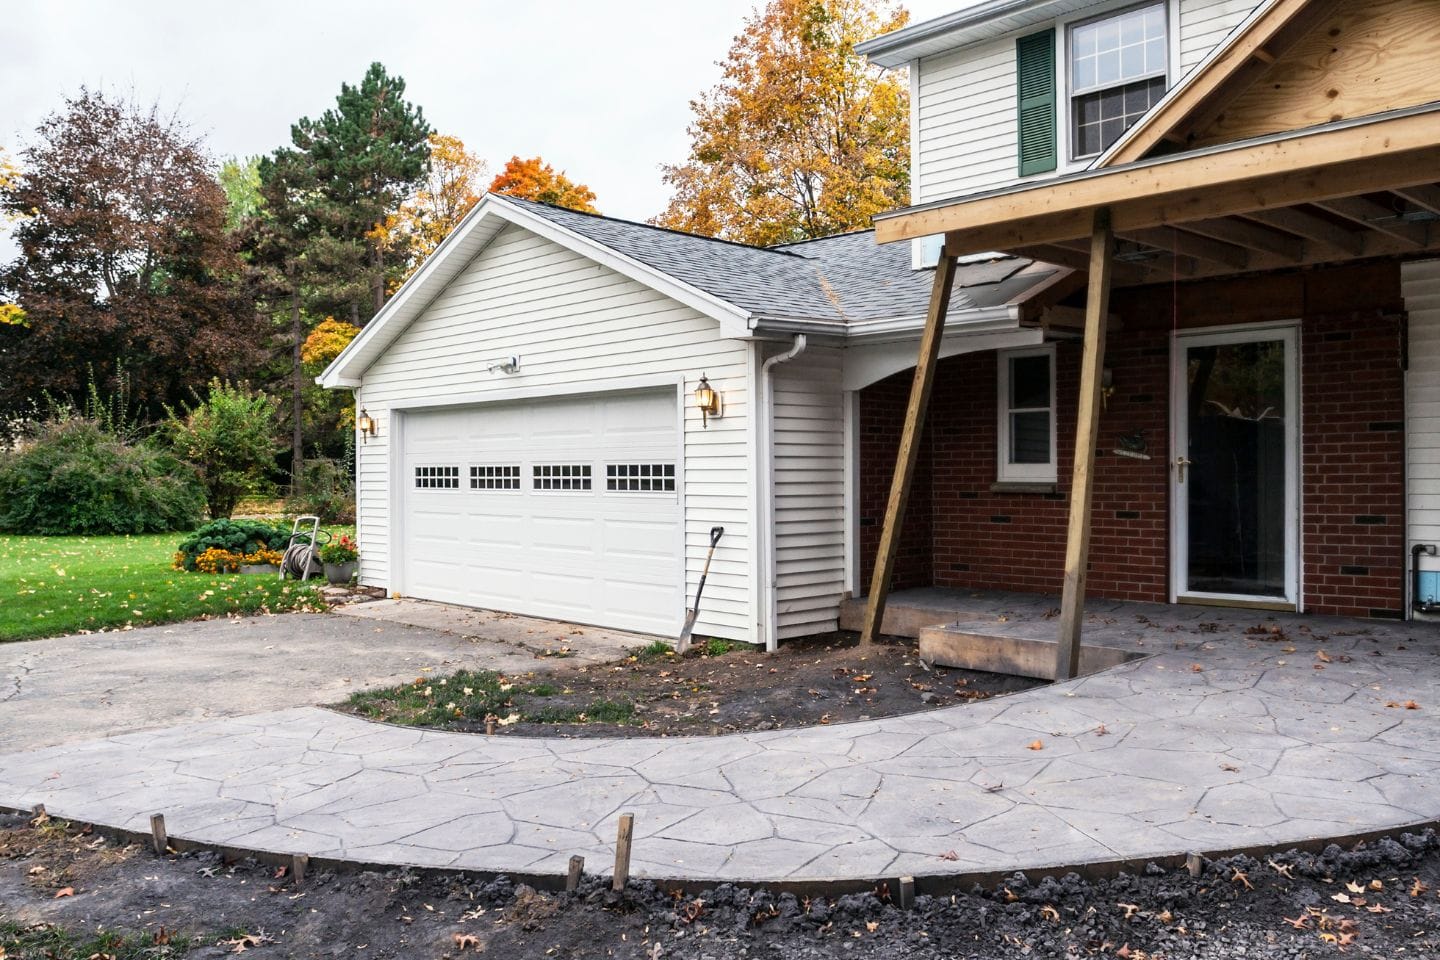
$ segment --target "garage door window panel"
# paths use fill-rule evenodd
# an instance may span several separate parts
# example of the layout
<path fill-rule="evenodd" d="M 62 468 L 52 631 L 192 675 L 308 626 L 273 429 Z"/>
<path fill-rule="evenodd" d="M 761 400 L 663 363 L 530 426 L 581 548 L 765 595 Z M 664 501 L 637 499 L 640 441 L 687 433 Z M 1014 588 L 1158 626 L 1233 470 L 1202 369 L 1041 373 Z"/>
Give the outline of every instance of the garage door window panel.
<path fill-rule="evenodd" d="M 469 469 L 470 489 L 481 490 L 519 491 L 521 467 L 517 465 L 472 465 Z"/>
<path fill-rule="evenodd" d="M 415 487 L 421 489 L 458 489 L 460 472 L 459 466 L 415 466 Z"/>
<path fill-rule="evenodd" d="M 671 463 L 608 463 L 606 467 L 606 491 L 617 492 L 666 493 L 676 491 L 675 465 Z"/>
<path fill-rule="evenodd" d="M 535 491 L 561 491 L 582 492 L 592 490 L 592 466 L 588 464 L 537 464 L 532 466 L 532 486 Z"/>

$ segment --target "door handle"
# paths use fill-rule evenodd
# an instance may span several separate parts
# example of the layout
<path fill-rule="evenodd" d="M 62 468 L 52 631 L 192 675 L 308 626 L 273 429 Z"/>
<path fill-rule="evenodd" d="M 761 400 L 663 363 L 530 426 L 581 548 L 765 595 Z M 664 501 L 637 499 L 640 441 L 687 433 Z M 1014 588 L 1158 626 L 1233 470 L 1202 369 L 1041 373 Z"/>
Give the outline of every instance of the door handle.
<path fill-rule="evenodd" d="M 1185 468 L 1193 463 L 1190 459 L 1183 456 L 1177 456 L 1175 463 L 1178 473 L 1178 482 L 1183 484 L 1185 480 Z"/>

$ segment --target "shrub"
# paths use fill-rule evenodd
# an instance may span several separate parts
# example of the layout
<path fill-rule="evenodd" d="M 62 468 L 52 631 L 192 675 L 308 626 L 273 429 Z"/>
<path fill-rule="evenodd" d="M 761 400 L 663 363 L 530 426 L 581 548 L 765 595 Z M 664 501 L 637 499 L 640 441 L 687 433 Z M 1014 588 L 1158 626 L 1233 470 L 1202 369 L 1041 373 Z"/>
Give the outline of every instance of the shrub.
<path fill-rule="evenodd" d="M 323 523 L 340 524 L 353 524 L 355 520 L 355 488 L 349 472 L 340 461 L 322 458 L 304 461 L 299 492 L 286 500 L 286 511 L 294 515 L 317 515 Z"/>
<path fill-rule="evenodd" d="M 0 454 L 0 531 L 42 535 L 94 535 L 151 533 L 193 529 L 203 517 L 205 495 L 193 468 L 154 444 L 126 442 L 103 428 L 97 421 L 64 413 L 40 425 L 34 434 L 11 451 Z"/>
<path fill-rule="evenodd" d="M 224 520 L 211 521 L 180 542 L 175 555 L 174 568 L 193 571 L 204 568 L 198 563 L 201 557 L 212 551 L 219 551 L 236 557 L 235 565 L 249 563 L 279 562 L 271 559 L 250 559 L 259 556 L 273 556 L 269 551 L 282 551 L 291 532 L 287 528 L 256 520 Z M 211 563 L 220 563 L 224 560 L 211 552 Z"/>
<path fill-rule="evenodd" d="M 262 392 L 254 392 L 244 383 L 234 384 L 213 378 L 206 399 L 187 409 L 183 416 L 170 409 L 167 426 L 177 453 L 195 466 L 201 476 L 211 519 L 229 519 L 241 497 L 254 491 L 274 467 L 275 447 L 273 427 L 279 400 Z"/>

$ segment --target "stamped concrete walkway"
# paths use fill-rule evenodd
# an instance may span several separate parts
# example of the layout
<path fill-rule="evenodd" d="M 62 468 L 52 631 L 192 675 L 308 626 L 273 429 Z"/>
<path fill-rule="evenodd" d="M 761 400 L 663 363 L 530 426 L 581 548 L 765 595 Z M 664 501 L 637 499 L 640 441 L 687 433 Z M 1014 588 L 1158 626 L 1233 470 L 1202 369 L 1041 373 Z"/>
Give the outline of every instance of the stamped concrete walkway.
<path fill-rule="evenodd" d="M 56 815 L 143 831 L 152 812 L 164 811 L 171 835 L 242 847 L 375 862 L 558 874 L 576 852 L 594 869 L 610 862 L 618 813 L 635 812 L 634 873 L 647 877 L 779 881 L 872 878 L 1019 869 L 1295 842 L 1394 827 L 1440 817 L 1440 642 L 1433 627 L 1186 608 L 1091 604 L 1087 638 L 1153 654 L 1102 674 L 976 704 L 878 721 L 716 738 L 603 740 L 493 738 L 398 729 L 308 707 L 204 722 L 0 757 L 0 803 L 26 808 L 41 801 Z"/>

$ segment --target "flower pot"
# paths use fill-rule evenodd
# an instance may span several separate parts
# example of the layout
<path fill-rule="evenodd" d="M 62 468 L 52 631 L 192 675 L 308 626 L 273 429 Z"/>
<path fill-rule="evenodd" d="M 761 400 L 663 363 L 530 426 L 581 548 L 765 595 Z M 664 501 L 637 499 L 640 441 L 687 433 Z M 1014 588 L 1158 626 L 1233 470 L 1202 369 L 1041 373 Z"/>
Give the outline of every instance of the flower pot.
<path fill-rule="evenodd" d="M 242 564 L 239 568 L 240 573 L 246 575 L 258 575 L 277 576 L 280 571 L 279 566 L 274 564 Z"/>
<path fill-rule="evenodd" d="M 357 561 L 336 564 L 332 563 L 324 563 L 324 570 L 327 581 L 332 584 L 348 584 L 354 577 L 357 566 Z"/>

